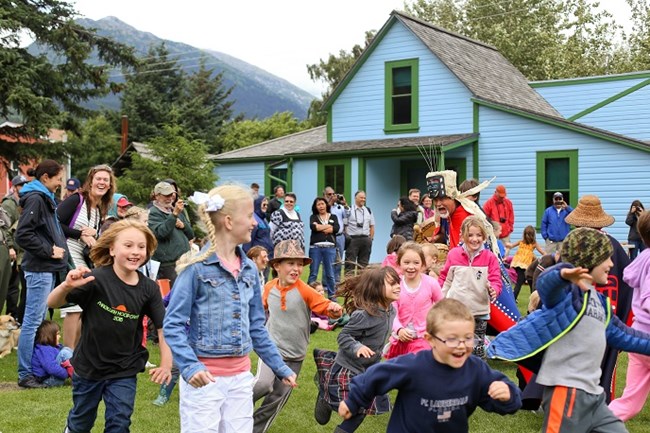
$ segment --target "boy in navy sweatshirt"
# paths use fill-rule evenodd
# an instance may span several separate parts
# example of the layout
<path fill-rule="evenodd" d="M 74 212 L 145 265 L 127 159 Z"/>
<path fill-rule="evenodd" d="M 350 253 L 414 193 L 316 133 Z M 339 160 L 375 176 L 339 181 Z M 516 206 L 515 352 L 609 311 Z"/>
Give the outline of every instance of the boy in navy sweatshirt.
<path fill-rule="evenodd" d="M 505 375 L 492 369 L 478 357 L 470 355 L 475 344 L 474 329 L 474 318 L 469 310 L 459 301 L 452 299 L 444 299 L 433 306 L 427 316 L 427 331 L 424 336 L 433 349 L 401 356 L 386 362 L 370 367 L 365 373 L 353 378 L 348 398 L 339 405 L 339 414 L 346 419 L 357 413 L 359 409 L 367 407 L 375 396 L 384 394 L 393 389 L 398 389 L 398 394 L 386 433 L 428 432 L 468 433 L 468 418 L 478 406 L 489 412 L 508 414 L 516 412 L 521 406 L 520 391 Z"/>

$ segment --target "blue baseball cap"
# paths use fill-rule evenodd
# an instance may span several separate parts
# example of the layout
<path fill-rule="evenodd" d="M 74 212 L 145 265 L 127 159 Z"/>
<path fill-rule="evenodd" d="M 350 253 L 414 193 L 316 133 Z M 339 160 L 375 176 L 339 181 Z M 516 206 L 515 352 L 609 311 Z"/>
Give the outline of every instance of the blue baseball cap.
<path fill-rule="evenodd" d="M 73 191 L 79 189 L 81 185 L 79 179 L 75 178 L 69 178 L 67 182 L 66 183 L 66 189 L 70 191 Z"/>

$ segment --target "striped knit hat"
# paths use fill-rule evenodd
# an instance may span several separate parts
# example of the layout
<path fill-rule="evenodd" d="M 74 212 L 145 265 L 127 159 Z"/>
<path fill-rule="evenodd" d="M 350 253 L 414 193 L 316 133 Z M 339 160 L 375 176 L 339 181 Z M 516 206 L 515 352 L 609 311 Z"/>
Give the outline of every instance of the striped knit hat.
<path fill-rule="evenodd" d="M 612 256 L 613 252 L 613 247 L 607 235 L 602 232 L 592 228 L 581 227 L 573 230 L 566 237 L 563 242 L 560 254 L 562 261 L 571 264 L 576 267 L 582 267 L 591 270 Z"/>

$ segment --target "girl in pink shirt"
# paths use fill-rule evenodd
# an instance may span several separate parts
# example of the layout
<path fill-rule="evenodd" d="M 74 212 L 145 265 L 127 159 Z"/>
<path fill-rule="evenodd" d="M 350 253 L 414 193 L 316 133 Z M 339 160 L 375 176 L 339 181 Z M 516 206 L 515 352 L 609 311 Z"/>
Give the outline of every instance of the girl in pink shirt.
<path fill-rule="evenodd" d="M 423 338 L 426 328 L 426 316 L 431 307 L 443 297 L 441 289 L 438 283 L 434 278 L 422 273 L 425 267 L 425 257 L 421 246 L 414 242 L 406 242 L 400 248 L 397 255 L 397 259 L 401 272 L 401 297 L 393 303 L 397 311 L 397 315 L 393 325 L 393 333 L 390 338 L 390 342 L 385 357 L 389 359 L 403 354 L 416 352 L 425 349 L 430 350 L 430 345 Z"/>

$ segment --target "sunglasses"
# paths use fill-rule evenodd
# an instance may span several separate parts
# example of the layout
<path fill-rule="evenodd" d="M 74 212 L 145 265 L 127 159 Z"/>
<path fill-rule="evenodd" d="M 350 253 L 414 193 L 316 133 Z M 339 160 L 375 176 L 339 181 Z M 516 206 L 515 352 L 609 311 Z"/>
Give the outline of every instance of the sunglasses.
<path fill-rule="evenodd" d="M 114 172 L 113 171 L 111 166 L 104 164 L 100 165 L 99 165 L 92 167 L 91 171 L 95 172 L 98 171 L 106 171 L 110 173 Z"/>

